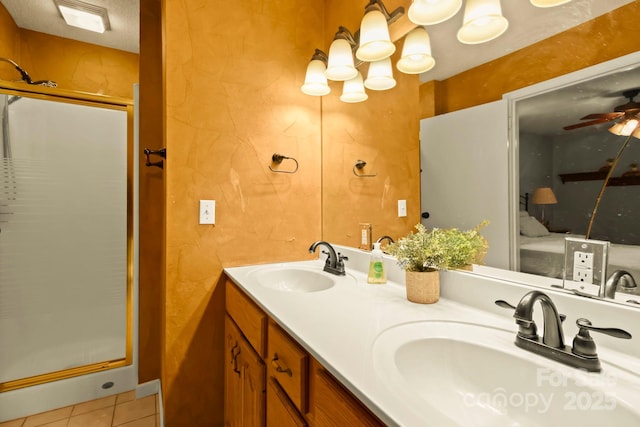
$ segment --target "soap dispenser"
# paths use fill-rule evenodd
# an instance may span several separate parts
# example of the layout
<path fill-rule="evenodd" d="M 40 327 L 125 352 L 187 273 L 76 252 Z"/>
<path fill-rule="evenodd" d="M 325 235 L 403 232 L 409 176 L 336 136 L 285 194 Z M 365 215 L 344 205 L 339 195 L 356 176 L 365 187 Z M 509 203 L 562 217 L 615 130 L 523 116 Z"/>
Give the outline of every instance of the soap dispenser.
<path fill-rule="evenodd" d="M 368 283 L 373 284 L 383 284 L 387 282 L 386 273 L 384 266 L 383 254 L 380 248 L 380 243 L 374 243 L 374 248 L 371 253 L 371 257 L 369 266 L 368 277 Z"/>

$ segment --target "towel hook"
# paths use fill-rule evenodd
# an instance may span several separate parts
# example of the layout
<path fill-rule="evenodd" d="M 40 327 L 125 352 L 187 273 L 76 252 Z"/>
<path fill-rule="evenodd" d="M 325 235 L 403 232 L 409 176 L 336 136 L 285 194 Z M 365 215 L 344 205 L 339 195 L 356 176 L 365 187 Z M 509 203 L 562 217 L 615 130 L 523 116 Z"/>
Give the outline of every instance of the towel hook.
<path fill-rule="evenodd" d="M 148 167 L 153 166 L 159 167 L 159 168 L 163 169 L 163 160 L 162 160 L 155 162 L 151 162 L 149 156 L 152 155 L 157 155 L 163 158 L 164 159 L 166 159 L 166 148 L 163 148 L 159 150 L 153 150 L 146 148 L 145 147 L 144 152 L 144 153 L 146 157 L 146 161 L 145 165 Z"/>
<path fill-rule="evenodd" d="M 291 174 L 295 173 L 298 169 L 298 162 L 295 158 L 286 156 L 276 153 L 275 152 L 272 156 L 272 164 L 280 165 L 278 164 L 282 163 L 282 161 L 286 159 L 291 160 L 295 163 L 295 168 L 292 170 L 281 170 L 273 169 L 269 164 L 269 168 L 272 172 L 279 173 L 286 173 Z"/>
<path fill-rule="evenodd" d="M 378 175 L 376 174 L 366 174 L 358 173 L 358 171 L 362 171 L 365 166 L 366 166 L 366 162 L 363 160 L 357 160 L 355 164 L 354 163 L 353 171 L 354 175 L 358 177 L 374 177 Z"/>

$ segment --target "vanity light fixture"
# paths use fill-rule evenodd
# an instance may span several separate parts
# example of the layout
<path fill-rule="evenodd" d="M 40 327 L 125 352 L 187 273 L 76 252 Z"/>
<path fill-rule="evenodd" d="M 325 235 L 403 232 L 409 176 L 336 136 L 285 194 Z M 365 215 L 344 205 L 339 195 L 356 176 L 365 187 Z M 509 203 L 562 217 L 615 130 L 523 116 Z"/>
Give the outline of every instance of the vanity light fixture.
<path fill-rule="evenodd" d="M 413 0 L 411 5 L 408 10 L 408 18 L 414 23 L 420 25 L 434 25 L 446 21 L 455 15 L 461 8 L 462 4 L 462 0 Z"/>
<path fill-rule="evenodd" d="M 110 24 L 107 9 L 87 3 L 75 0 L 54 0 L 55 3 L 62 17 L 68 25 L 84 29 L 95 32 L 102 33 L 110 29 Z"/>
<path fill-rule="evenodd" d="M 359 71 L 356 77 L 352 79 L 345 81 L 343 85 L 343 91 L 340 97 L 341 101 L 349 103 L 353 103 L 362 102 L 368 99 L 363 83 L 363 79 L 362 75 Z"/>
<path fill-rule="evenodd" d="M 463 25 L 457 33 L 457 37 L 460 42 L 466 44 L 477 44 L 490 41 L 502 35 L 508 29 L 508 21 L 502 14 L 500 0 L 467 0 L 464 13 Z"/>
<path fill-rule="evenodd" d="M 397 69 L 402 72 L 408 74 L 417 74 L 425 72 L 429 70 L 435 66 L 435 61 L 431 54 L 430 39 L 428 34 L 424 27 L 418 26 L 406 35 L 404 42 L 401 58 L 396 64 Z"/>
<path fill-rule="evenodd" d="M 317 48 L 312 58 L 307 67 L 305 78 L 305 81 L 301 88 L 302 92 L 309 95 L 318 96 L 326 95 L 330 93 L 330 88 L 325 75 L 327 60 L 327 55 L 322 51 Z"/>
<path fill-rule="evenodd" d="M 393 77 L 393 74 L 390 57 L 385 59 L 370 63 L 366 80 L 364 82 L 364 86 L 369 89 L 381 91 L 390 89 L 396 86 L 396 81 Z"/>
<path fill-rule="evenodd" d="M 335 35 L 329 51 L 328 62 L 325 75 L 328 79 L 336 81 L 345 81 L 356 77 L 357 73 L 354 62 L 352 48 L 357 45 L 353 36 L 347 28 L 340 26 L 338 31 Z"/>
<path fill-rule="evenodd" d="M 572 0 L 530 0 L 531 4 L 534 6 L 542 8 L 559 6 L 560 5 L 565 4 L 571 1 Z"/>

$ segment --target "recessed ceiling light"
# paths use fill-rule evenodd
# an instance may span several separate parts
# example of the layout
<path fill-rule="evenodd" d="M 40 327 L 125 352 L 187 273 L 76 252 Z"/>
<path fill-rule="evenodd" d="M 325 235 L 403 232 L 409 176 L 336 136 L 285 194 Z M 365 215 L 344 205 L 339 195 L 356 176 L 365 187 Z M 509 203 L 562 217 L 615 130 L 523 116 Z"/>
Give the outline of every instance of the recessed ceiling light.
<path fill-rule="evenodd" d="M 110 27 L 107 10 L 105 8 L 74 0 L 54 0 L 55 3 L 60 13 L 68 25 L 100 33 L 104 33 L 104 31 L 110 29 Z"/>

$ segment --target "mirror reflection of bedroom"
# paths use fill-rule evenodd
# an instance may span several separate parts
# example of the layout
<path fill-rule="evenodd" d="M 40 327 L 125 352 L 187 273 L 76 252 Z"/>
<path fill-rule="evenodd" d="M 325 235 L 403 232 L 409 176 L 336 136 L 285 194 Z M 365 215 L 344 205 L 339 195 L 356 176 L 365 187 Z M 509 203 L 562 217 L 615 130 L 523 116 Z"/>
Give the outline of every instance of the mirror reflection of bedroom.
<path fill-rule="evenodd" d="M 640 65 L 628 70 L 611 74 L 519 101 L 516 107 L 519 120 L 520 271 L 562 279 L 564 260 L 564 239 L 568 236 L 584 237 L 589 230 L 588 238 L 611 242 L 607 272 L 608 277 L 617 270 L 627 270 L 639 284 L 640 282 L 640 130 L 631 135 L 619 125 L 640 113 Z M 601 196 L 594 216 L 594 207 L 601 192 Z M 612 165 L 617 156 L 618 162 Z"/>

